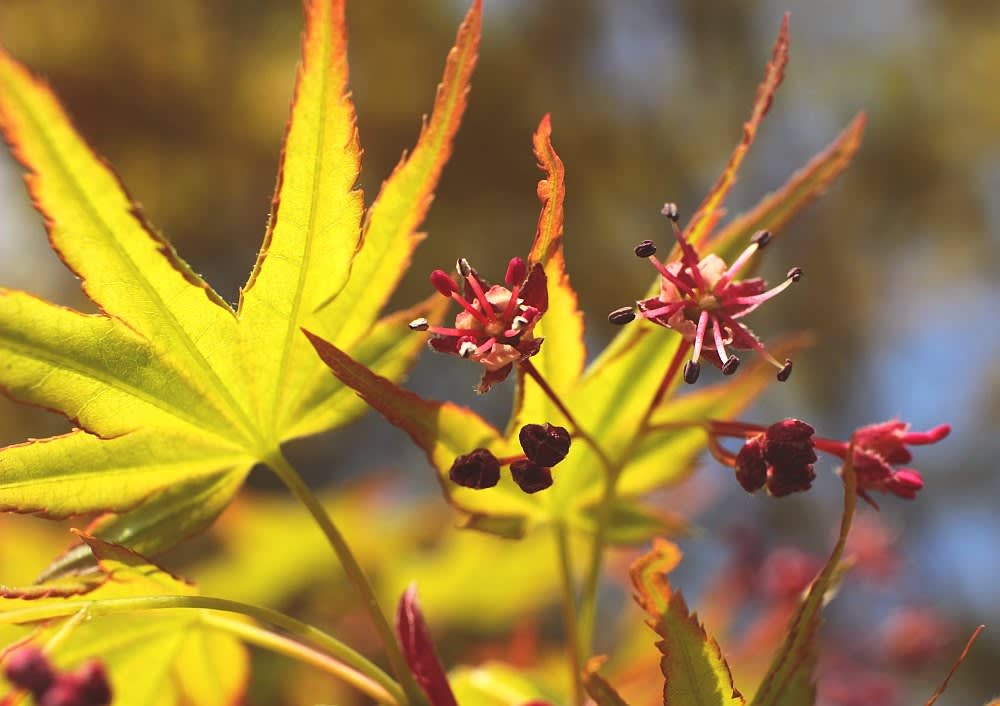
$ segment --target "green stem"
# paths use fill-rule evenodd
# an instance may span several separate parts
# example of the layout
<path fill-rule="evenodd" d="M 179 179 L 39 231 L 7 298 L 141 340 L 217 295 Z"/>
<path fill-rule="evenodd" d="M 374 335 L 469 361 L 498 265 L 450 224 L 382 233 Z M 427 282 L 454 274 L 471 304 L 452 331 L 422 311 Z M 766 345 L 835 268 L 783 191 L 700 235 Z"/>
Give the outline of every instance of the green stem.
<path fill-rule="evenodd" d="M 676 379 L 682 363 L 691 345 L 682 339 L 669 365 L 641 420 L 636 433 L 616 464 L 610 465 L 605 480 L 604 491 L 597 511 L 597 520 L 587 573 L 583 586 L 580 609 L 579 630 L 581 649 L 587 653 L 591 652 L 596 616 L 597 596 L 612 509 L 616 498 L 616 489 L 621 473 L 642 436 L 648 429 L 650 419 Z"/>
<path fill-rule="evenodd" d="M 185 608 L 210 610 L 243 614 L 258 621 L 276 626 L 318 647 L 341 662 L 375 682 L 398 703 L 404 703 L 404 695 L 399 685 L 388 675 L 362 655 L 338 640 L 314 627 L 271 609 L 208 596 L 163 595 L 95 600 L 69 600 L 23 608 L 0 613 L 0 623 L 18 624 L 35 622 L 82 612 L 88 617 L 148 610 Z"/>
<path fill-rule="evenodd" d="M 553 526 L 560 566 L 562 581 L 564 620 L 567 637 L 568 662 L 573 693 L 573 705 L 578 706 L 584 706 L 584 694 L 581 680 L 582 666 L 582 659 L 577 624 L 577 609 L 576 592 L 568 540 L 567 528 L 563 522 L 557 522 Z"/>
<path fill-rule="evenodd" d="M 393 631 L 380 607 L 372 587 L 345 540 L 324 507 L 280 451 L 275 451 L 266 458 L 267 464 L 312 515 L 337 555 L 345 573 L 360 595 L 364 607 L 372 621 L 392 669 L 406 696 L 404 702 L 411 706 L 426 705 L 426 697 L 416 683 L 400 650 Z"/>
<path fill-rule="evenodd" d="M 594 452 L 608 471 L 612 469 L 613 465 L 611 460 L 603 449 L 591 435 L 579 423 L 574 417 L 568 408 L 528 358 L 520 362 L 521 368 L 537 383 L 540 388 L 559 410 L 573 427 L 575 432 Z"/>
<path fill-rule="evenodd" d="M 298 641 L 244 621 L 212 613 L 205 613 L 201 619 L 204 623 L 216 629 L 235 635 L 244 641 L 286 656 L 324 671 L 340 679 L 380 703 L 389 706 L 399 706 L 398 697 L 403 694 L 397 687 L 395 696 L 382 685 L 367 675 L 328 655 Z"/>

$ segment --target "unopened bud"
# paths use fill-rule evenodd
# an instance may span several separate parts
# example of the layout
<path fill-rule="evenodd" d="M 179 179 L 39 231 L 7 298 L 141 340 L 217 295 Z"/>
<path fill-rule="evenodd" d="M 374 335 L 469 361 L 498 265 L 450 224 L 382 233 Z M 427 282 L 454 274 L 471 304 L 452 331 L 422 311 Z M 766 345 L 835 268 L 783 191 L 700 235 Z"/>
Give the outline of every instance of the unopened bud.
<path fill-rule="evenodd" d="M 543 425 L 535 424 L 524 425 L 519 432 L 519 442 L 526 456 L 537 465 L 549 467 L 556 465 L 566 457 L 570 447 L 571 439 L 568 431 L 562 427 L 547 423 Z"/>
<path fill-rule="evenodd" d="M 11 651 L 5 660 L 4 673 L 7 678 L 14 686 L 31 692 L 37 700 L 53 683 L 55 676 L 52 666 L 47 657 L 39 648 L 33 645 L 26 645 Z"/>
<path fill-rule="evenodd" d="M 803 269 L 800 267 L 794 267 L 787 272 L 787 278 L 792 280 L 794 282 L 799 282 L 803 274 Z"/>
<path fill-rule="evenodd" d="M 511 286 L 524 282 L 527 273 L 527 266 L 524 260 L 519 257 L 514 257 L 509 262 L 505 278 L 506 285 Z"/>
<path fill-rule="evenodd" d="M 727 361 L 722 366 L 721 370 L 724 375 L 733 375 L 737 370 L 741 361 L 737 356 L 734 355 L 729 357 Z"/>
<path fill-rule="evenodd" d="M 430 275 L 430 280 L 432 284 L 437 290 L 441 294 L 446 297 L 450 297 L 457 290 L 457 286 L 451 276 L 439 269 L 435 269 Z"/>
<path fill-rule="evenodd" d="M 777 374 L 777 380 L 783 382 L 787 381 L 791 374 L 793 366 L 793 363 L 791 359 L 786 359 L 782 367 Z"/>
<path fill-rule="evenodd" d="M 609 313 L 608 318 L 609 322 L 615 325 L 624 325 L 629 323 L 635 319 L 636 315 L 633 307 L 622 307 Z"/>
<path fill-rule="evenodd" d="M 514 481 L 525 493 L 533 494 L 549 487 L 553 484 L 553 480 L 550 468 L 537 465 L 528 459 L 511 463 L 511 474 Z"/>
<path fill-rule="evenodd" d="M 751 242 L 757 245 L 758 249 L 762 249 L 768 245 L 772 238 L 772 233 L 768 230 L 759 230 L 751 237 Z"/>
<path fill-rule="evenodd" d="M 425 318 L 417 318 L 408 323 L 408 328 L 414 331 L 426 331 L 429 327 L 429 321 Z"/>
<path fill-rule="evenodd" d="M 640 258 L 647 258 L 655 254 L 657 249 L 652 240 L 642 240 L 634 249 L 635 255 Z"/>
<path fill-rule="evenodd" d="M 694 384 L 699 378 L 701 366 L 699 362 L 689 360 L 685 365 L 683 371 L 683 379 L 688 384 Z"/>
<path fill-rule="evenodd" d="M 495 486 L 499 482 L 500 474 L 500 462 L 488 449 L 478 448 L 468 454 L 457 457 L 449 470 L 449 478 L 458 485 L 474 489 L 483 489 Z"/>
<path fill-rule="evenodd" d="M 667 203 L 662 207 L 661 213 L 669 219 L 677 223 L 679 216 L 679 211 L 677 205 L 674 203 Z"/>

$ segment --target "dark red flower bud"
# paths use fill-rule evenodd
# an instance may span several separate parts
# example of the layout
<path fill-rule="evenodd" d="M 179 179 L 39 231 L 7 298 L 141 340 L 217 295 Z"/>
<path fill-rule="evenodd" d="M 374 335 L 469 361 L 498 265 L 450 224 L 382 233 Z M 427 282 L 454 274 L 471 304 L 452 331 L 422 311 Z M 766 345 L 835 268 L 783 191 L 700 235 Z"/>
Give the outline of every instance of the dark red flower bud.
<path fill-rule="evenodd" d="M 809 490 L 816 476 L 815 472 L 811 464 L 805 465 L 772 466 L 768 469 L 767 490 L 774 497 L 782 497 L 797 492 L 801 492 Z"/>
<path fill-rule="evenodd" d="M 519 442 L 529 460 L 540 466 L 549 467 L 556 465 L 566 457 L 571 443 L 570 434 L 565 428 L 547 423 L 543 425 L 535 424 L 524 425 L 519 432 Z"/>
<path fill-rule="evenodd" d="M 530 494 L 538 492 L 547 488 L 554 484 L 550 468 L 537 465 L 528 459 L 511 463 L 511 470 L 512 478 L 523 491 Z"/>
<path fill-rule="evenodd" d="M 50 688 L 46 690 L 39 701 L 39 706 L 108 706 L 112 698 L 112 691 L 103 666 L 95 660 L 90 660 L 74 672 L 61 675 Z"/>
<path fill-rule="evenodd" d="M 735 474 L 739 483 L 747 492 L 752 493 L 763 487 L 767 479 L 767 463 L 764 458 L 764 434 L 758 434 L 747 441 L 736 456 L 735 463 Z"/>
<path fill-rule="evenodd" d="M 26 645 L 12 651 L 6 659 L 4 670 L 5 676 L 14 686 L 31 692 L 37 700 L 53 683 L 55 676 L 52 666 L 47 657 L 39 648 L 33 645 Z"/>
<path fill-rule="evenodd" d="M 505 277 L 505 282 L 510 286 L 519 285 L 525 280 L 527 273 L 527 266 L 524 260 L 519 257 L 513 257 L 509 262 Z"/>
<path fill-rule="evenodd" d="M 478 448 L 468 454 L 460 456 L 455 460 L 449 472 L 449 478 L 455 483 L 461 486 L 476 489 L 483 489 L 493 487 L 499 482 L 500 474 L 500 464 L 496 456 L 486 449 Z"/>
<path fill-rule="evenodd" d="M 451 297 L 452 294 L 457 291 L 457 286 L 451 276 L 438 268 L 430 274 L 430 280 L 433 286 L 445 297 Z"/>
<path fill-rule="evenodd" d="M 768 462 L 773 465 L 782 466 L 800 465 L 815 463 L 817 459 L 812 439 L 815 430 L 812 426 L 798 419 L 785 419 L 770 426 L 765 433 L 767 446 L 766 455 Z"/>

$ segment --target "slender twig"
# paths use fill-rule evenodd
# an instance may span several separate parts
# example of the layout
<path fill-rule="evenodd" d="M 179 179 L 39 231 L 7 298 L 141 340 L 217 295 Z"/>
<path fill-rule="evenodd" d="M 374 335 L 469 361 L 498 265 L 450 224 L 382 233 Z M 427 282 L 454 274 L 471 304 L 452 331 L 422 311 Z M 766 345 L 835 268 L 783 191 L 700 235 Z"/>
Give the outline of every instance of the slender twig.
<path fill-rule="evenodd" d="M 273 625 L 314 645 L 357 672 L 363 674 L 389 694 L 396 703 L 405 703 L 405 697 L 400 687 L 391 677 L 362 655 L 344 643 L 312 626 L 271 609 L 208 596 L 174 595 L 160 595 L 96 600 L 69 600 L 27 607 L 0 613 L 0 624 L 13 624 L 30 623 L 82 612 L 88 617 L 148 610 L 185 608 L 190 609 L 203 609 L 242 614 L 260 622 Z"/>
<path fill-rule="evenodd" d="M 608 455 L 586 429 L 582 427 L 559 396 L 552 388 L 528 358 L 520 362 L 521 368 L 537 383 L 540 388 L 559 410 L 572 426 L 577 436 L 590 446 L 609 473 L 614 465 Z"/>
<path fill-rule="evenodd" d="M 582 666 L 581 648 L 577 626 L 577 600 L 566 525 L 562 522 L 557 522 L 552 525 L 556 542 L 562 579 L 564 622 L 566 631 L 568 662 L 575 706 L 584 706 L 584 694 L 581 680 Z"/>
<path fill-rule="evenodd" d="M 372 586 L 357 561 L 344 538 L 323 506 L 301 477 L 279 451 L 275 451 L 267 459 L 267 464 L 312 515 L 337 555 L 346 574 L 360 595 L 363 605 L 373 623 L 393 672 L 406 695 L 405 702 L 411 706 L 426 705 L 426 698 L 416 683 L 400 650 L 393 631 L 380 607 Z"/>
<path fill-rule="evenodd" d="M 648 428 L 653 415 L 674 382 L 690 347 L 687 341 L 681 340 L 675 353 L 655 393 L 642 417 L 636 433 L 617 462 L 609 466 L 605 480 L 604 491 L 597 509 L 596 525 L 587 572 L 584 581 L 580 604 L 579 635 L 581 649 L 589 655 L 591 649 L 596 618 L 597 596 L 607 540 L 608 529 L 615 500 L 618 480 L 636 446 Z"/>
<path fill-rule="evenodd" d="M 230 633 L 246 642 L 310 665 L 335 676 L 378 702 L 387 706 L 397 706 L 398 702 L 396 697 L 374 679 L 339 660 L 298 641 L 248 622 L 218 614 L 205 612 L 201 618 L 202 622 L 216 629 Z"/>

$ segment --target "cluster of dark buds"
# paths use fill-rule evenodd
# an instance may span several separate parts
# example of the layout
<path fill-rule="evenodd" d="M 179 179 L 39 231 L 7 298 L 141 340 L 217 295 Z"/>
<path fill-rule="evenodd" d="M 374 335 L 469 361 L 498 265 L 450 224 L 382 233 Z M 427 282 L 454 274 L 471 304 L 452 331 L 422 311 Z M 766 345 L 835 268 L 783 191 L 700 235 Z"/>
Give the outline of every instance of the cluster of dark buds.
<path fill-rule="evenodd" d="M 436 351 L 470 359 L 484 366 L 485 371 L 476 391 L 482 394 L 487 392 L 491 386 L 506 379 L 515 363 L 537 354 L 543 339 L 532 337 L 532 330 L 548 306 L 546 276 L 541 265 L 528 266 L 522 258 L 514 257 L 508 264 L 505 279 L 506 286 L 488 284 L 464 258 L 458 259 L 456 268 L 462 286 L 443 270 L 434 270 L 429 277 L 433 285 L 441 295 L 457 302 L 462 309 L 455 318 L 454 327 L 431 326 L 425 318 L 417 318 L 408 325 L 413 331 L 429 331 L 433 336 L 428 343 Z"/>
<path fill-rule="evenodd" d="M 96 660 L 87 661 L 75 670 L 61 673 L 56 670 L 42 650 L 33 645 L 25 645 L 10 652 L 6 658 L 4 672 L 6 677 L 15 687 L 30 692 L 38 706 L 107 706 L 111 702 L 112 692 L 104 667 Z"/>
<path fill-rule="evenodd" d="M 611 312 L 609 319 L 613 324 L 621 325 L 631 322 L 637 315 L 654 323 L 677 331 L 692 348 L 691 359 L 684 365 L 683 378 L 689 384 L 696 382 L 700 374 L 700 362 L 703 357 L 728 376 L 736 372 L 741 360 L 728 349 L 753 349 L 778 369 L 777 379 L 784 382 L 791 375 L 792 360 L 778 361 L 740 320 L 761 305 L 801 279 L 803 270 L 797 267 L 790 270 L 784 282 L 769 290 L 765 281 L 757 277 L 738 281 L 736 277 L 754 255 L 768 244 L 771 238 L 770 231 L 759 231 L 753 237 L 750 244 L 731 266 L 714 253 L 701 258 L 677 225 L 678 213 L 676 205 L 667 203 L 662 212 L 669 220 L 680 249 L 680 259 L 665 265 L 656 256 L 656 245 L 648 239 L 635 246 L 635 256 L 648 259 L 660 274 L 659 295 L 637 302 L 636 307 L 624 307 Z"/>
<path fill-rule="evenodd" d="M 923 486 L 923 478 L 914 468 L 898 467 L 913 460 L 908 446 L 932 444 L 942 440 L 951 432 L 948 424 L 939 425 L 925 432 L 909 432 L 909 424 L 896 420 L 862 427 L 854 432 L 851 442 L 814 437 L 815 430 L 808 424 L 798 419 L 786 419 L 767 427 L 739 422 L 709 422 L 710 437 L 709 448 L 717 459 L 734 468 L 736 477 L 741 486 L 750 493 L 765 488 L 770 495 L 779 497 L 809 489 L 815 477 L 816 450 L 833 455 L 845 462 L 853 443 L 853 466 L 856 474 L 858 495 L 877 508 L 870 492 L 886 493 L 912 500 Z M 735 456 L 719 444 L 719 437 L 742 438 L 747 440 Z"/>
<path fill-rule="evenodd" d="M 449 478 L 458 485 L 475 489 L 483 489 L 495 486 L 499 482 L 501 466 L 509 465 L 513 480 L 526 493 L 533 493 L 546 489 L 553 484 L 552 467 L 562 461 L 568 453 L 571 442 L 570 434 L 565 428 L 547 423 L 524 425 L 519 432 L 519 439 L 524 455 L 510 458 L 500 459 L 487 449 L 479 448 L 455 459 L 449 472 Z"/>

